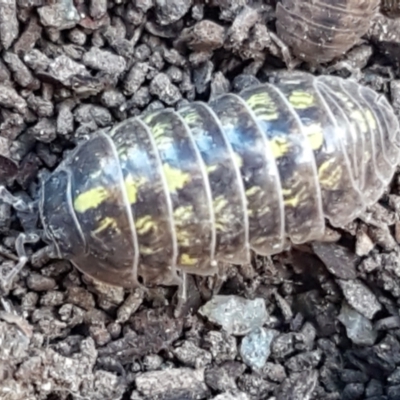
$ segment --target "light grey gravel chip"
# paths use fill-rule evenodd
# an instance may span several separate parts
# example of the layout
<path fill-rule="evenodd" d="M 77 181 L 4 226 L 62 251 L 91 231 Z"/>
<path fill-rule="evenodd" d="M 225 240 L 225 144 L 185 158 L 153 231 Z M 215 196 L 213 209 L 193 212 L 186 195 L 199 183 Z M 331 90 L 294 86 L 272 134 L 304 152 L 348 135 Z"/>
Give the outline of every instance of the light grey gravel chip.
<path fill-rule="evenodd" d="M 19 95 L 15 89 L 9 86 L 0 84 L 0 107 L 11 108 L 9 109 L 14 109 L 22 114 L 26 110 L 27 104 L 25 100 Z"/>
<path fill-rule="evenodd" d="M 176 368 L 162 371 L 150 371 L 137 376 L 135 380 L 137 389 L 147 400 L 166 399 L 176 399 L 180 398 L 188 400 L 198 400 L 208 398 L 209 394 L 209 390 L 204 381 L 204 369 L 199 369 L 195 370 L 187 368 Z"/>
<path fill-rule="evenodd" d="M 371 346 L 375 343 L 377 337 L 377 333 L 369 319 L 362 315 L 347 304 L 343 303 L 340 314 L 338 317 L 339 321 L 344 325 L 346 329 L 347 335 L 352 342 L 358 345 Z"/>
<path fill-rule="evenodd" d="M 211 399 L 214 400 L 248 400 L 250 399 L 246 393 L 237 391 L 233 393 L 228 392 L 224 393 L 222 393 Z"/>
<path fill-rule="evenodd" d="M 349 280 L 349 281 L 338 279 L 337 282 L 341 288 L 346 299 L 349 304 L 356 310 L 369 319 L 372 319 L 376 312 L 381 311 L 381 305 L 372 291 L 359 280 Z"/>
<path fill-rule="evenodd" d="M 150 93 L 156 96 L 163 102 L 168 105 L 173 105 L 177 103 L 182 97 L 181 93 L 177 87 L 173 84 L 168 76 L 164 73 L 158 73 L 153 79 L 150 84 Z"/>
<path fill-rule="evenodd" d="M 269 329 L 261 328 L 257 328 L 251 332 L 244 337 L 241 344 L 240 351 L 241 356 L 244 362 L 250 367 L 258 370 L 263 368 L 271 352 L 270 347 L 273 340 L 277 333 L 276 331 Z"/>
<path fill-rule="evenodd" d="M 60 0 L 53 4 L 38 8 L 38 12 L 42 25 L 46 27 L 52 28 L 58 30 L 62 30 L 69 29 L 75 27 L 80 20 L 80 16 L 77 10 L 74 6 L 73 0 Z"/>
<path fill-rule="evenodd" d="M 125 70 L 126 66 L 126 62 L 124 58 L 111 52 L 94 47 L 92 47 L 88 52 L 84 53 L 82 61 L 86 66 L 96 70 L 103 71 L 111 75 L 118 75 L 122 74 Z"/>
<path fill-rule="evenodd" d="M 155 0 L 155 6 L 156 16 L 157 20 L 160 25 L 168 25 L 173 23 L 177 21 L 183 17 L 189 10 L 192 4 L 192 0 Z"/>
<path fill-rule="evenodd" d="M 356 279 L 356 265 L 359 259 L 356 255 L 348 249 L 342 246 L 340 246 L 334 243 L 326 243 L 316 242 L 312 244 L 313 249 L 316 254 L 326 266 L 329 272 L 341 279 Z"/>
<path fill-rule="evenodd" d="M 16 0 L 0 0 L 0 42 L 5 49 L 8 49 L 17 37 L 19 33 L 19 25 L 17 17 L 17 7 Z"/>
<path fill-rule="evenodd" d="M 207 317 L 210 321 L 219 325 L 228 333 L 236 335 L 245 335 L 251 331 L 263 325 L 268 320 L 269 315 L 266 309 L 265 303 L 262 298 L 257 298 L 253 300 L 249 300 L 239 296 L 231 295 L 217 295 L 202 307 L 201 307 L 199 311 L 201 315 Z"/>
<path fill-rule="evenodd" d="M 91 76 L 85 66 L 81 64 L 76 62 L 70 58 L 65 55 L 61 55 L 49 64 L 48 69 L 48 73 L 55 79 L 61 83 L 66 86 L 70 86 L 72 83 L 72 78 L 77 75 L 82 76 Z"/>
<path fill-rule="evenodd" d="M 179 347 L 173 349 L 173 353 L 177 359 L 185 365 L 196 368 L 201 368 L 211 364 L 212 356 L 210 352 L 200 348 L 196 346 L 193 342 L 187 340 Z"/>

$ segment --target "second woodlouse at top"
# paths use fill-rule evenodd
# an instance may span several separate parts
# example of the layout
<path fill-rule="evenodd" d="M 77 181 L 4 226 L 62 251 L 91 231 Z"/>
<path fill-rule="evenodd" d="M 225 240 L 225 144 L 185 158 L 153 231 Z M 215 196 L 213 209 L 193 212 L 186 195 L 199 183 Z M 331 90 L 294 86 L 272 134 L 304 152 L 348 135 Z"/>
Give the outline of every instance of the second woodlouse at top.
<path fill-rule="evenodd" d="M 368 31 L 373 17 L 379 10 L 381 0 L 284 0 L 277 4 L 276 15 L 276 27 L 278 35 L 291 50 L 294 56 L 311 64 L 319 64 L 328 62 L 341 56 L 358 43 L 363 35 Z"/>

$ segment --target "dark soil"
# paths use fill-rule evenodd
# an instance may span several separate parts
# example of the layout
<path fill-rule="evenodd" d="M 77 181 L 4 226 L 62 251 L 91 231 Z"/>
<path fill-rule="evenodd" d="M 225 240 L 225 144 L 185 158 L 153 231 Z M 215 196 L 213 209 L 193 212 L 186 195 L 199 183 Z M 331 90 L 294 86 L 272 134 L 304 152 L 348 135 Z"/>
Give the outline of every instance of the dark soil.
<path fill-rule="evenodd" d="M 3 298 L 4 310 L 0 312 L 0 398 L 4 400 L 63 399 L 186 400 L 195 399 L 234 400 L 341 399 L 400 400 L 400 174 L 378 203 L 350 225 L 339 230 L 327 229 L 327 242 L 303 246 L 270 259 L 256 257 L 251 265 L 228 267 L 219 293 L 264 301 L 268 317 L 263 327 L 273 337 L 267 361 L 261 368 L 254 368 L 244 354 L 243 335 L 227 332 L 197 312 L 213 296 L 214 278 L 189 277 L 189 298 L 180 317 L 175 319 L 176 287 L 160 287 L 130 291 L 109 287 L 84 277 L 66 261 L 45 261 L 38 252 L 30 264 L 23 269 Z M 11 192 L 28 200 L 37 192 L 38 177 L 52 170 L 75 144 L 97 130 L 152 109 L 180 105 L 193 100 L 206 100 L 219 93 L 239 90 L 257 79 L 266 80 L 274 71 L 286 68 L 287 55 L 274 37 L 275 1 L 215 0 L 204 2 L 193 0 L 1 0 L 0 7 L 0 148 L 2 179 L 16 172 L 16 179 L 8 179 Z M 400 20 L 378 15 L 363 43 L 326 67 L 314 66 L 312 72 L 355 77 L 362 83 L 386 94 L 400 116 Z M 2 275 L 15 265 L 14 244 L 19 231 L 32 229 L 37 223 L 35 215 L 14 212 L 8 205 L 0 204 L 1 253 L 11 254 L 0 258 Z M 31 255 L 39 246 L 27 246 Z M 311 70 L 307 65 L 297 65 L 299 69 Z"/>

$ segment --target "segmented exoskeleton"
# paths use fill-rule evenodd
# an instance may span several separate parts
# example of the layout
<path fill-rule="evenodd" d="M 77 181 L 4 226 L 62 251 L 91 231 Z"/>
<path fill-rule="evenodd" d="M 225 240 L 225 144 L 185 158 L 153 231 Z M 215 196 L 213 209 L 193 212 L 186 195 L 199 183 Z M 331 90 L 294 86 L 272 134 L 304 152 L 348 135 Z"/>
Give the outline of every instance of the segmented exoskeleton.
<path fill-rule="evenodd" d="M 207 275 L 215 274 L 218 261 L 240 264 L 250 262 L 251 250 L 260 255 L 271 255 L 281 252 L 290 243 L 298 244 L 321 239 L 328 219 L 332 225 L 339 227 L 353 220 L 363 210 L 377 201 L 392 178 L 400 157 L 400 136 L 398 120 L 385 97 L 353 81 L 331 76 L 315 77 L 307 73 L 295 72 L 290 74 L 278 75 L 273 83 L 258 84 L 244 90 L 238 95 L 231 93 L 221 95 L 208 103 L 195 102 L 177 110 L 165 109 L 119 123 L 107 133 L 99 132 L 77 147 L 42 184 L 39 208 L 47 242 L 53 243 L 57 257 L 69 259 L 82 272 L 107 283 L 127 287 L 136 286 L 140 275 L 145 283 L 178 284 L 180 272 Z"/>
<path fill-rule="evenodd" d="M 276 27 L 278 36 L 291 48 L 293 54 L 300 59 L 312 64 L 318 64 L 328 62 L 342 55 L 359 42 L 361 37 L 368 31 L 372 18 L 379 9 L 380 0 L 283 0 L 277 4 L 276 15 Z"/>
<path fill-rule="evenodd" d="M 381 12 L 387 16 L 392 18 L 396 18 L 400 17 L 400 1 L 398 0 L 381 0 Z"/>

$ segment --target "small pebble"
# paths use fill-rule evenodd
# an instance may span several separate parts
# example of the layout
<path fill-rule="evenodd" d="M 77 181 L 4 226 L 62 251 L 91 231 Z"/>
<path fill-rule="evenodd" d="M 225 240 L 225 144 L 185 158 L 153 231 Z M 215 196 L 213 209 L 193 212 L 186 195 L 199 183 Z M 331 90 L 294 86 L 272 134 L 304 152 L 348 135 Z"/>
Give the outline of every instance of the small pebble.
<path fill-rule="evenodd" d="M 144 367 L 146 371 L 154 371 L 160 369 L 164 361 L 162 357 L 156 354 L 151 354 L 153 355 L 148 355 L 143 358 L 143 367 Z"/>
<path fill-rule="evenodd" d="M 347 335 L 354 343 L 359 345 L 370 346 L 374 344 L 377 338 L 377 333 L 369 319 L 364 316 L 345 303 L 343 303 L 340 314 L 338 317 L 339 321 L 345 325 L 346 329 Z"/>
<path fill-rule="evenodd" d="M 181 93 L 177 87 L 173 84 L 168 76 L 164 73 L 158 73 L 153 79 L 150 84 L 150 93 L 159 98 L 163 102 L 168 105 L 173 105 L 177 103 L 182 97 Z"/>
<path fill-rule="evenodd" d="M 169 25 L 177 21 L 183 17 L 189 10 L 192 4 L 192 0 L 155 0 L 155 9 L 157 21 L 162 25 Z"/>
<path fill-rule="evenodd" d="M 19 33 L 19 24 L 17 16 L 17 0 L 2 0 L 0 3 L 0 41 L 4 49 L 8 49 L 12 44 L 17 37 Z"/>
<path fill-rule="evenodd" d="M 67 86 L 72 86 L 72 78 L 75 76 L 89 76 L 89 73 L 85 66 L 73 60 L 65 55 L 61 55 L 53 60 L 48 66 L 48 74 L 54 77 L 54 79 Z"/>
<path fill-rule="evenodd" d="M 30 135 L 31 135 L 36 139 L 41 142 L 48 143 L 53 142 L 56 137 L 57 132 L 56 129 L 56 122 L 52 119 L 47 118 L 43 118 L 38 121 L 38 123 L 33 126 L 28 130 Z"/>
<path fill-rule="evenodd" d="M 92 294 L 83 288 L 79 287 L 71 287 L 70 289 L 69 287 L 67 301 L 82 308 L 86 310 L 90 310 L 94 308 L 95 304 L 94 298 Z"/>
<path fill-rule="evenodd" d="M 210 331 L 205 334 L 204 339 L 204 348 L 210 351 L 212 355 L 214 360 L 218 363 L 225 361 L 232 361 L 236 359 L 237 353 L 237 347 L 236 338 L 227 334 L 226 332 L 220 331 Z"/>
<path fill-rule="evenodd" d="M 82 61 L 86 66 L 99 71 L 103 71 L 111 75 L 121 75 L 125 70 L 126 66 L 126 62 L 124 58 L 111 52 L 106 50 L 102 50 L 96 47 L 91 47 L 89 51 L 84 53 Z"/>
<path fill-rule="evenodd" d="M 365 286 L 361 281 L 357 280 L 351 280 L 347 281 L 338 279 L 337 281 L 342 290 L 347 301 L 353 308 L 362 314 L 369 319 L 372 319 L 373 317 L 382 307 L 375 296 L 368 287 Z"/>
<path fill-rule="evenodd" d="M 144 297 L 144 291 L 138 289 L 129 294 L 129 295 L 122 305 L 118 308 L 117 315 L 117 322 L 124 323 L 128 321 L 131 316 L 138 310 L 143 301 Z"/>
<path fill-rule="evenodd" d="M 53 278 L 49 278 L 40 274 L 32 273 L 30 273 L 26 281 L 27 286 L 28 285 L 29 289 L 33 290 L 37 292 L 45 292 L 45 291 L 54 289 L 56 287 L 56 283 L 54 279 Z"/>
<path fill-rule="evenodd" d="M 150 68 L 148 62 L 138 62 L 133 65 L 126 76 L 123 83 L 123 90 L 125 95 L 130 95 L 135 94 L 144 82 L 145 82 L 147 74 Z"/>
<path fill-rule="evenodd" d="M 163 371 L 154 371 L 146 372 L 137 376 L 135 380 L 137 390 L 147 398 L 150 399 L 174 399 L 174 393 L 179 393 L 179 398 L 187 400 L 195 400 L 206 399 L 209 394 L 209 390 L 204 381 L 204 370 L 202 369 L 195 370 L 187 368 L 176 368 Z"/>
<path fill-rule="evenodd" d="M 37 9 L 41 22 L 43 26 L 53 28 L 57 30 L 63 30 L 72 28 L 76 26 L 80 19 L 80 16 L 77 10 L 74 6 L 73 0 L 60 0 L 55 3 L 50 5 L 44 6 Z"/>
<path fill-rule="evenodd" d="M 188 340 L 186 340 L 181 346 L 174 349 L 173 352 L 175 356 L 181 362 L 185 365 L 198 369 L 206 366 L 210 364 L 212 360 L 212 356 L 209 352 L 198 347 L 195 344 Z"/>
<path fill-rule="evenodd" d="M 240 348 L 240 353 L 243 360 L 247 365 L 253 369 L 258 369 L 258 370 L 263 368 L 270 354 L 270 347 L 273 340 L 277 333 L 276 331 L 262 328 L 257 328 L 252 331 L 243 338 Z"/>
<path fill-rule="evenodd" d="M 356 279 L 356 266 L 358 262 L 358 258 L 356 255 L 346 248 L 338 245 L 334 243 L 328 243 L 316 242 L 312 244 L 313 249 L 316 254 L 323 262 L 327 268 L 331 273 L 339 278 L 344 279 Z"/>
<path fill-rule="evenodd" d="M 250 400 L 250 398 L 247 394 L 243 392 L 235 391 L 234 393 L 230 392 L 222 393 L 211 399 L 212 400 Z"/>
<path fill-rule="evenodd" d="M 262 326 L 268 319 L 269 315 L 266 309 L 265 302 L 262 298 L 257 298 L 253 300 L 249 300 L 239 296 L 231 295 L 218 295 L 213 297 L 210 301 L 200 308 L 199 312 L 203 316 L 207 317 L 210 321 L 219 325 L 228 333 L 236 335 L 244 335 L 257 328 Z"/>

